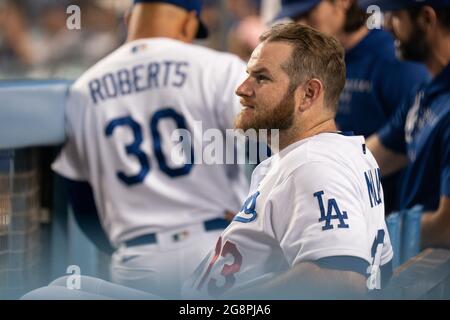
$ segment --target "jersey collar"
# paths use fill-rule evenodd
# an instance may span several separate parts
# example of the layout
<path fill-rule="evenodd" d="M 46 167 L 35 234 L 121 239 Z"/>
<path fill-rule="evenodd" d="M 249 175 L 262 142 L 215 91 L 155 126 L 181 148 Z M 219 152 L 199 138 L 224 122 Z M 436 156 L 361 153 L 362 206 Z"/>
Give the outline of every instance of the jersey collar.
<path fill-rule="evenodd" d="M 352 131 L 338 131 L 336 132 L 331 132 L 329 133 L 334 133 L 339 134 L 345 136 L 354 136 L 354 132 Z"/>

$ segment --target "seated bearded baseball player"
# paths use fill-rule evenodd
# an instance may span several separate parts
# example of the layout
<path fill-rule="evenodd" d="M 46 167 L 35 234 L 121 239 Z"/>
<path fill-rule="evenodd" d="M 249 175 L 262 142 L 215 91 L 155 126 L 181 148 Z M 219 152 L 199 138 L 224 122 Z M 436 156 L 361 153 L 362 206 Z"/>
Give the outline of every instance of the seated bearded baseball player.
<path fill-rule="evenodd" d="M 183 286 L 183 298 L 225 299 L 230 298 L 272 299 L 287 298 L 359 298 L 374 290 L 381 289 L 391 277 L 393 252 L 384 219 L 384 202 L 378 165 L 367 148 L 363 137 L 337 131 L 334 119 L 339 96 L 345 84 L 344 48 L 333 38 L 326 36 L 309 27 L 293 24 L 276 25 L 261 37 L 261 43 L 254 51 L 247 65 L 248 76 L 235 92 L 241 97 L 242 110 L 237 117 L 235 125 L 237 129 L 278 129 L 278 140 L 268 140 L 275 154 L 260 164 L 253 173 L 248 197 L 230 225 L 224 230 L 211 251 Z M 109 298 L 126 297 L 151 299 L 155 297 L 96 279 L 83 277 L 82 286 L 87 292 L 86 298 Z M 80 298 L 80 292 L 73 293 L 63 288 L 64 279 L 59 279 L 49 287 L 36 290 L 27 295 L 25 299 L 58 297 Z"/>
<path fill-rule="evenodd" d="M 254 51 L 247 65 L 248 78 L 235 90 L 243 107 L 235 123 L 237 129 L 279 129 L 279 152 L 259 165 L 253 172 L 249 196 L 231 224 L 222 234 L 211 253 L 207 256 L 183 288 L 185 297 L 231 298 L 328 298 L 359 297 L 369 290 L 380 288 L 392 273 L 391 261 L 393 254 L 384 218 L 384 202 L 378 165 L 367 148 L 363 137 L 337 131 L 334 119 L 339 95 L 344 87 L 345 75 L 344 50 L 335 39 L 324 35 L 308 27 L 292 24 L 276 25 L 261 37 L 261 43 Z M 273 150 L 275 141 L 268 141 Z"/>

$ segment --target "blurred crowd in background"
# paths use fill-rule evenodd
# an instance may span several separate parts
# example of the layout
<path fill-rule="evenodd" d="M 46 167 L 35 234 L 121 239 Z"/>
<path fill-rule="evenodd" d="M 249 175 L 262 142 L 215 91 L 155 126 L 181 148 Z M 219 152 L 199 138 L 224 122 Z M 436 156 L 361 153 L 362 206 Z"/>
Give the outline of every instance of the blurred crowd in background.
<path fill-rule="evenodd" d="M 54 78 L 75 79 L 97 61 L 121 45 L 126 40 L 126 28 L 123 16 L 132 4 L 131 0 L 11 0 L 0 0 L 0 79 L 32 78 L 37 79 Z M 210 32 L 209 38 L 200 44 L 219 50 L 233 52 L 246 61 L 257 44 L 259 35 L 265 30 L 265 22 L 270 19 L 271 12 L 276 12 L 279 1 L 249 0 L 205 0 L 202 17 Z M 67 19 L 73 14 L 66 10 L 72 5 L 79 6 L 81 14 L 81 28 L 70 30 L 67 26 Z"/>

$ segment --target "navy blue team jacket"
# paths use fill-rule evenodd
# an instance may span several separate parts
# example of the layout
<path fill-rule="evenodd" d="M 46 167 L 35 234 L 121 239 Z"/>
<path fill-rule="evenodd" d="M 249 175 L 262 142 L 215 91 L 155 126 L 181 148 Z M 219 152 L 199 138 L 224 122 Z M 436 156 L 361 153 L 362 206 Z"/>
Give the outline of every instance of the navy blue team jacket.
<path fill-rule="evenodd" d="M 347 131 L 352 131 L 357 135 L 370 136 L 384 126 L 406 100 L 413 94 L 415 89 L 423 83 L 429 81 L 429 74 L 424 65 L 415 63 L 399 61 L 396 56 L 394 40 L 391 34 L 383 30 L 371 30 L 359 44 L 346 52 L 346 86 L 340 97 L 336 121 L 340 130 Z M 398 186 L 401 181 L 401 173 L 382 178 L 385 202 L 386 214 L 399 209 Z"/>
<path fill-rule="evenodd" d="M 404 105 L 392 119 L 390 123 L 380 130 L 379 134 L 382 144 L 390 149 L 407 155 L 410 163 L 406 170 L 400 196 L 400 205 L 403 210 L 418 204 L 423 205 L 425 210 L 437 210 L 439 206 L 440 196 L 450 197 L 450 64 L 428 84 L 421 87 L 414 98 Z"/>
<path fill-rule="evenodd" d="M 423 83 L 429 81 L 429 74 L 424 65 L 415 63 L 400 61 L 396 58 L 394 40 L 391 34 L 383 30 L 372 30 L 358 45 L 346 52 L 347 79 L 345 88 L 340 98 L 336 121 L 341 131 L 352 131 L 357 135 L 369 136 L 380 129 L 403 103 L 405 99 L 410 97 L 414 90 Z"/>

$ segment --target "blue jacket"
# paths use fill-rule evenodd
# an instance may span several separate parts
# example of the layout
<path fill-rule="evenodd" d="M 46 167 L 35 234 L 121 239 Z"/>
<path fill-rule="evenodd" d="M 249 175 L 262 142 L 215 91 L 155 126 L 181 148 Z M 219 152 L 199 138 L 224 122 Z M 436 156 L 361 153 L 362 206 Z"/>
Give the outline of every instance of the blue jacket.
<path fill-rule="evenodd" d="M 382 30 L 372 30 L 360 43 L 346 53 L 347 79 L 345 88 L 340 98 L 338 112 L 336 120 L 340 130 L 345 131 L 352 131 L 357 135 L 369 136 L 381 128 L 402 104 L 405 99 L 410 97 L 416 87 L 429 79 L 429 74 L 425 67 L 421 64 L 400 61 L 396 58 L 394 40 L 390 33 Z"/>
<path fill-rule="evenodd" d="M 403 106 L 392 119 L 379 133 L 381 141 L 385 146 L 393 150 L 407 155 L 410 163 L 406 170 L 400 196 L 400 204 L 402 209 L 410 208 L 418 204 L 423 205 L 425 210 L 438 210 L 440 197 L 445 196 L 450 198 L 450 63 L 441 73 L 434 78 L 432 82 L 421 87 L 416 96 Z"/>

